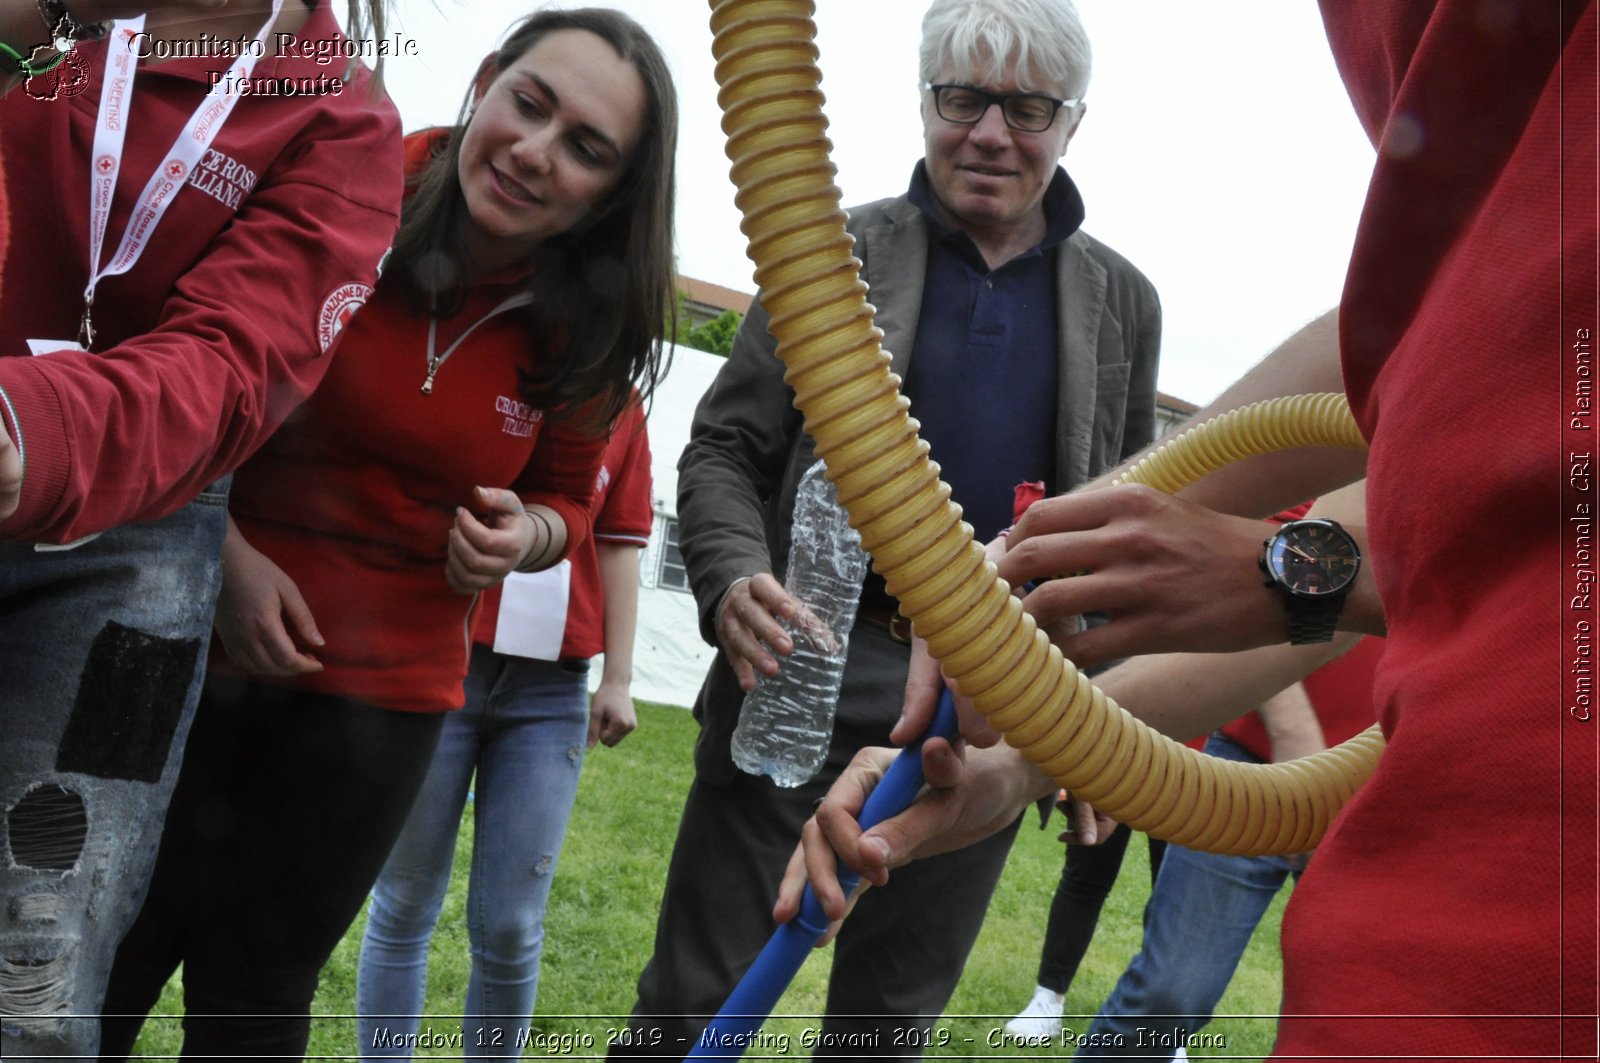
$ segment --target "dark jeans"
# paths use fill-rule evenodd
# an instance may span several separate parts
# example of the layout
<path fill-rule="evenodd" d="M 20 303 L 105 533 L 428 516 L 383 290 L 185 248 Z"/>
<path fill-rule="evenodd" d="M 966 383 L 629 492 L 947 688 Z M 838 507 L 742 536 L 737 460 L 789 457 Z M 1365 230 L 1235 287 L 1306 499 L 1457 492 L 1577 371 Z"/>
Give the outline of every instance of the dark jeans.
<path fill-rule="evenodd" d="M 217 559 L 225 527 L 227 480 L 222 480 L 166 519 L 118 527 L 73 549 L 41 551 L 26 543 L 0 542 L 0 790 L 5 856 L 0 859 L 0 1057 L 15 1063 L 46 1057 L 94 1055 L 103 990 L 117 944 L 135 917 L 155 858 L 159 832 L 199 696 L 220 573 Z"/>
<path fill-rule="evenodd" d="M 1117 879 L 1132 832 L 1126 825 L 1119 824 L 1107 841 L 1095 846 L 1067 845 L 1063 872 L 1052 901 L 1037 979 L 1038 985 L 1058 993 L 1066 993 L 1092 940 L 1102 907 Z M 1150 870 L 1153 886 L 1167 844 L 1150 838 Z"/>
<path fill-rule="evenodd" d="M 125 1059 L 148 1012 L 179 963 L 183 964 L 185 1057 L 302 1057 L 310 1033 L 309 1011 L 321 969 L 357 914 L 407 816 L 426 773 L 444 716 L 393 712 L 345 699 L 229 680 L 211 680 L 204 692 L 167 818 L 148 897 L 114 962 L 102 1026 L 102 1058 Z"/>

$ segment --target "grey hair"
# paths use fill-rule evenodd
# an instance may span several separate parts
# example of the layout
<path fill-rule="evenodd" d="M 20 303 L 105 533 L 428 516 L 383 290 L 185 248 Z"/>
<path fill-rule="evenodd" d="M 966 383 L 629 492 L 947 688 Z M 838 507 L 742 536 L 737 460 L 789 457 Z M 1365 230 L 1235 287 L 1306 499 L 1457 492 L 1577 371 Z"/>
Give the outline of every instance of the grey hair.
<path fill-rule="evenodd" d="M 1092 63 L 1091 45 L 1072 0 L 934 0 L 923 18 L 919 68 L 922 83 L 933 83 L 953 70 L 964 76 L 970 69 L 990 84 L 1002 81 L 1013 62 L 1020 89 L 1081 99 L 1088 89 Z"/>

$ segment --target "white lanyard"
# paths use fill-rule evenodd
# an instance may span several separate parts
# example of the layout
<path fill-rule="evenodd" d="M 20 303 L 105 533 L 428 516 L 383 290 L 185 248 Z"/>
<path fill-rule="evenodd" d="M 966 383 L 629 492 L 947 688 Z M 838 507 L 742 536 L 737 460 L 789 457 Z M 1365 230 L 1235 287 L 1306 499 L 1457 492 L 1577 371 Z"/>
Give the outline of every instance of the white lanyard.
<path fill-rule="evenodd" d="M 532 292 L 522 292 L 503 301 L 473 323 L 441 354 L 436 354 L 437 318 L 430 316 L 428 332 L 427 373 L 420 390 L 423 395 L 432 395 L 434 379 L 440 367 L 477 328 L 495 316 L 512 309 L 532 303 L 534 298 Z"/>
<path fill-rule="evenodd" d="M 186 123 L 145 186 L 113 256 L 102 269 L 100 262 L 113 199 L 122 163 L 127 122 L 130 114 L 137 65 L 130 42 L 144 29 L 143 15 L 115 23 L 108 38 L 102 92 L 95 127 L 90 184 L 89 279 L 84 292 L 84 310 L 79 339 L 86 350 L 92 346 L 94 335 L 91 317 L 95 290 L 102 278 L 125 273 L 134 266 L 185 180 L 216 137 L 240 97 L 239 93 L 208 94 Z M 273 0 L 271 14 L 256 36 L 254 47 L 242 50 L 221 83 L 234 84 L 250 76 L 285 0 Z"/>

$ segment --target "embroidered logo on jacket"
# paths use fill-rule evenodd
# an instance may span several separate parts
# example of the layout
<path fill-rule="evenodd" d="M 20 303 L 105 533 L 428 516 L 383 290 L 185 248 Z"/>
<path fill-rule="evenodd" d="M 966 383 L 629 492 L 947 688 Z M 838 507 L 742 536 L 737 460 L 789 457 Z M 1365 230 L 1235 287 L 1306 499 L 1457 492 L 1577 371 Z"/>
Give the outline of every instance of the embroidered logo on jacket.
<path fill-rule="evenodd" d="M 537 424 L 542 420 L 543 411 L 534 409 L 525 403 L 506 396 L 500 396 L 495 399 L 495 411 L 504 416 L 502 431 L 509 435 L 522 438 L 531 437 Z"/>
<path fill-rule="evenodd" d="M 335 289 L 325 298 L 318 316 L 318 337 L 322 353 L 327 353 L 354 314 L 370 297 L 373 290 L 370 286 L 358 283 L 347 283 Z"/>
<path fill-rule="evenodd" d="M 256 173 L 229 156 L 214 149 L 208 149 L 203 158 L 190 175 L 188 184 L 208 194 L 231 209 L 237 210 L 256 185 L 258 178 Z"/>

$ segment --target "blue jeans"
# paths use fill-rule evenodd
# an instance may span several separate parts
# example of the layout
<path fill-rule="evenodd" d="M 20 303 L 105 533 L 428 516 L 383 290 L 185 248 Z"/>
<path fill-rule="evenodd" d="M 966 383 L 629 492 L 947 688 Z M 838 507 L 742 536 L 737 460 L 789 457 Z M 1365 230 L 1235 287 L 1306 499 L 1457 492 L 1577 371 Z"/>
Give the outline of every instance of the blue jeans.
<path fill-rule="evenodd" d="M 1143 943 L 1088 1029 L 1088 1044 L 1078 1051 L 1077 1058 L 1126 1056 L 1167 1057 L 1208 1022 L 1226 989 L 1258 923 L 1287 879 L 1299 873 L 1291 859 L 1276 856 L 1242 857 L 1214 855 L 1169 844 L 1146 909 Z M 1230 761 L 1259 764 L 1259 760 L 1222 735 L 1212 734 L 1203 752 Z"/>
<path fill-rule="evenodd" d="M 97 1053 L 102 998 L 115 949 L 140 907 L 199 691 L 220 575 L 219 555 L 225 524 L 226 478 L 175 514 L 158 521 L 119 527 L 73 550 L 41 552 L 24 543 L 0 543 L 0 801 L 8 850 L 0 865 L 0 1041 L 0 1059 L 13 1060 Z"/>
<path fill-rule="evenodd" d="M 589 707 L 585 664 L 507 657 L 475 644 L 466 685 L 466 707 L 448 717 L 424 786 L 375 886 L 360 953 L 357 990 L 359 1048 L 364 1058 L 410 1057 L 424 1004 L 428 946 L 448 887 L 459 826 L 470 785 L 474 788 L 474 844 L 467 908 L 471 969 L 462 1027 L 468 1056 L 520 1056 L 517 1032 L 525 1030 L 536 1000 L 546 904 L 584 759 Z M 456 1033 L 454 1022 L 441 1032 Z"/>

